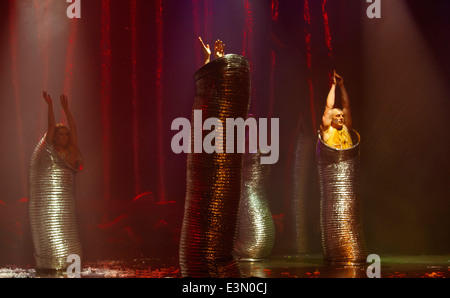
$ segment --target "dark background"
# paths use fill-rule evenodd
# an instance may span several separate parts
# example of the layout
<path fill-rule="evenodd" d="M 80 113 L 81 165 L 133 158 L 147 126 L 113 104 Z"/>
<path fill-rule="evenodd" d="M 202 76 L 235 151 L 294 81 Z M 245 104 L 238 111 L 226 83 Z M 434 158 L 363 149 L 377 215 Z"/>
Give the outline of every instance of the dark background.
<path fill-rule="evenodd" d="M 300 133 L 310 139 L 313 147 L 330 85 L 329 74 L 334 68 L 343 76 L 351 99 L 354 127 L 361 135 L 363 221 L 368 252 L 380 254 L 445 254 L 450 252 L 448 211 L 450 206 L 448 190 L 450 165 L 448 150 L 449 80 L 449 2 L 444 0 L 422 1 L 382 1 L 382 19 L 367 19 L 367 1 L 343 0 L 328 0 L 325 7 L 331 32 L 331 48 L 327 48 L 322 1 L 308 1 L 311 24 L 305 22 L 305 1 L 278 1 L 278 19 L 271 18 L 277 1 L 267 0 L 230 1 L 200 0 L 136 1 L 135 28 L 132 21 L 131 1 L 113 0 L 109 2 L 110 34 L 108 39 L 105 20 L 106 12 L 101 0 L 82 1 L 82 18 L 75 21 L 65 17 L 66 1 L 48 0 L 40 2 L 25 0 L 0 2 L 0 166 L 0 265 L 33 263 L 33 254 L 27 216 L 27 167 L 31 153 L 46 129 L 46 107 L 41 95 L 44 89 L 52 94 L 59 119 L 59 94 L 66 91 L 78 126 L 80 147 L 84 156 L 85 168 L 77 177 L 80 231 L 87 260 L 165 256 L 177 257 L 185 194 L 186 156 L 173 154 L 169 144 L 175 132 L 170 130 L 171 121 L 179 117 L 190 118 L 195 91 L 193 75 L 201 65 L 201 52 L 197 36 L 212 46 L 217 38 L 224 41 L 227 53 L 245 54 L 252 66 L 252 112 L 256 118 L 280 118 L 280 160 L 272 168 L 272 177 L 268 197 L 277 227 L 277 237 L 273 253 L 291 253 L 286 216 L 291 198 L 292 149 Z M 305 192 L 308 198 L 307 215 L 309 253 L 320 253 L 319 206 L 320 196 L 312 147 Z M 307 63 L 305 33 L 311 33 L 311 68 Z M 136 66 L 133 72 L 133 52 L 136 58 Z"/>

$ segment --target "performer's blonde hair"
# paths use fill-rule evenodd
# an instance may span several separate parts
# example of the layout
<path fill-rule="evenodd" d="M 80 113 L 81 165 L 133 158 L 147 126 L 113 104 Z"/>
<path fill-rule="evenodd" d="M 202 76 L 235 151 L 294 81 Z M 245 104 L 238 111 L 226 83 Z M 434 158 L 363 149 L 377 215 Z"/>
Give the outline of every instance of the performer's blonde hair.
<path fill-rule="evenodd" d="M 68 130 L 70 133 L 70 130 L 68 126 L 62 123 L 60 123 L 55 126 L 55 130 L 58 130 L 64 128 Z"/>
<path fill-rule="evenodd" d="M 58 130 L 62 129 L 66 129 L 69 133 L 69 139 L 71 136 L 71 132 L 68 126 L 62 123 L 60 123 L 56 125 L 55 128 L 55 137 L 57 132 L 58 132 Z"/>

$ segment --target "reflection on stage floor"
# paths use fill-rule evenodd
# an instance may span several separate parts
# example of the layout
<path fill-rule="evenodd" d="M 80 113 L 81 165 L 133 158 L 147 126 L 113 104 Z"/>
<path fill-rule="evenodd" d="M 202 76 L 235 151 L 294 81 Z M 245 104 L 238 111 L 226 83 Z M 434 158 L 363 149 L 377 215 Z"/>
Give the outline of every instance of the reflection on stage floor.
<path fill-rule="evenodd" d="M 321 255 L 282 255 L 260 260 L 247 260 L 239 262 L 245 278 L 367 278 L 367 268 L 370 264 L 356 266 L 348 265 L 327 265 L 323 260 Z M 82 264 L 81 272 L 81 278 L 182 278 L 177 258 L 153 259 L 135 259 L 131 261 L 101 261 Z M 381 278 L 450 278 L 450 255 L 435 255 L 433 256 L 381 256 Z M 21 268 L 12 265 L 0 268 L 0 278 L 67 278 L 66 272 L 52 272 L 38 271 L 31 267 Z"/>

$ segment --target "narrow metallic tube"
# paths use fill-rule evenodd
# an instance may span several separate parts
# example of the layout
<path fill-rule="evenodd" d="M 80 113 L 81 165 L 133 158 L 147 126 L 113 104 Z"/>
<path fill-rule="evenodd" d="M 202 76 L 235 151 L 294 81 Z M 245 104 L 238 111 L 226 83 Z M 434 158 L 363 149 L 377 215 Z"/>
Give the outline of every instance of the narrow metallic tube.
<path fill-rule="evenodd" d="M 293 152 L 292 162 L 290 165 L 292 173 L 290 177 L 289 190 L 287 217 L 287 229 L 290 240 L 289 245 L 290 250 L 295 253 L 302 254 L 310 252 L 309 233 L 311 229 L 308 225 L 308 182 L 310 182 L 311 168 L 315 166 L 312 162 L 312 156 L 314 156 L 315 140 L 300 133 L 296 139 Z"/>
<path fill-rule="evenodd" d="M 361 217 L 360 178 L 360 136 L 356 131 L 352 131 L 352 136 L 354 147 L 344 150 L 335 149 L 330 147 L 323 142 L 319 133 L 319 138 L 316 151 L 318 163 L 318 171 L 319 175 L 321 196 L 320 205 L 320 220 L 323 252 L 325 261 L 331 264 L 348 264 L 350 265 L 364 263 L 367 257 Z"/>
<path fill-rule="evenodd" d="M 219 278 L 238 277 L 242 276 L 239 266 L 233 255 L 233 250 L 236 234 L 237 220 L 241 188 L 242 153 L 226 153 L 224 148 L 224 153 L 189 153 L 187 160 L 187 185 L 185 207 L 180 243 L 180 264 L 182 276 L 196 278 L 208 277 Z M 250 71 L 248 61 L 240 55 L 230 54 L 221 58 L 217 58 L 200 68 L 194 76 L 196 84 L 196 94 L 193 109 L 193 121 L 195 111 L 202 110 L 202 119 L 217 118 L 223 123 L 223 127 L 217 129 L 217 135 L 222 137 L 223 144 L 215 144 L 225 148 L 226 141 L 226 118 L 240 118 L 245 119 L 248 113 L 250 101 Z M 195 123 L 191 123 L 193 141 L 190 146 L 194 147 L 199 140 L 195 140 Z M 204 130 L 201 134 L 202 140 L 209 132 Z"/>
<path fill-rule="evenodd" d="M 76 254 L 82 257 L 82 247 L 79 240 L 76 209 L 75 180 L 76 174 L 76 170 L 69 166 L 59 155 L 53 147 L 46 140 L 45 135 L 37 146 L 32 155 L 29 172 L 29 215 L 37 269 L 48 269 L 61 270 L 67 267 L 67 257 L 72 254 Z"/>
<path fill-rule="evenodd" d="M 262 154 L 258 152 L 256 153 L 248 153 L 244 154 L 243 171 L 242 169 L 241 195 L 238 219 L 238 227 L 237 238 L 234 251 L 236 256 L 242 261 L 246 260 L 253 261 L 266 258 L 271 254 L 275 238 L 275 228 L 270 209 L 268 199 L 268 191 L 267 187 L 270 182 L 270 165 L 262 164 L 260 161 Z"/>

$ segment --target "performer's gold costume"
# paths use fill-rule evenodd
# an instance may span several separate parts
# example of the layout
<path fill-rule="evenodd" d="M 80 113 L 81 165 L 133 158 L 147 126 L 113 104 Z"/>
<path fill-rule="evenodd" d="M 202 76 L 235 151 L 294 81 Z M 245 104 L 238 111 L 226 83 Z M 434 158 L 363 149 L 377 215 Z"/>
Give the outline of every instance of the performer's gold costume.
<path fill-rule="evenodd" d="M 353 147 L 353 143 L 349 132 L 346 126 L 344 125 L 342 129 L 338 130 L 331 126 L 329 128 L 324 134 L 329 136 L 328 140 L 326 142 L 327 145 L 334 148 L 339 149 L 348 149 Z"/>

